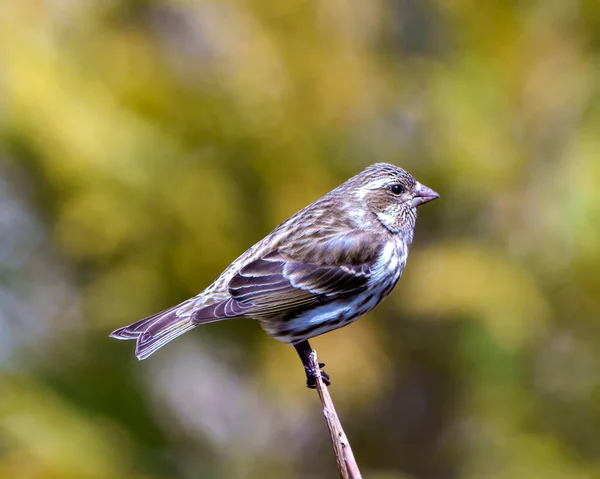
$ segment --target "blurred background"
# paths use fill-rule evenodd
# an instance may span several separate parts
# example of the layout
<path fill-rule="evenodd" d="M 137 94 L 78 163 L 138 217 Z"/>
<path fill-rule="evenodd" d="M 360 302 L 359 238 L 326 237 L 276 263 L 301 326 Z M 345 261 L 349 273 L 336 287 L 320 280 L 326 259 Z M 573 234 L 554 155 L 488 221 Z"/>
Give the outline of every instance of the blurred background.
<path fill-rule="evenodd" d="M 388 300 L 359 322 L 313 341 L 334 382 L 330 389 L 364 475 L 368 479 L 600 478 L 600 19 L 599 1 L 338 0 L 232 1 L 154 0 L 1 0 L 0 5 L 0 479 L 43 479 L 332 478 L 338 474 L 316 393 L 305 388 L 303 371 L 294 349 L 267 337 L 253 321 L 237 320 L 208 325 L 182 337 L 142 363 L 134 358 L 134 344 L 107 338 L 114 329 L 182 301 L 202 290 L 237 256 L 290 215 L 372 163 L 384 160 L 403 167 L 442 196 L 422 209 L 405 277 Z"/>

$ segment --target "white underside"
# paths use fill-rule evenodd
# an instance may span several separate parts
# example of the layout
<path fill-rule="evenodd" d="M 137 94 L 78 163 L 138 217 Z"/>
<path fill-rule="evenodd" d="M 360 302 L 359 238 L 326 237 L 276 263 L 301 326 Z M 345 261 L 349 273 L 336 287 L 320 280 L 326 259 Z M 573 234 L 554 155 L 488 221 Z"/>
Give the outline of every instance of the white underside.
<path fill-rule="evenodd" d="M 311 309 L 300 315 L 283 323 L 279 320 L 261 322 L 262 327 L 271 336 L 282 341 L 296 343 L 347 325 L 354 321 L 371 310 L 383 299 L 382 294 L 391 286 L 397 282 L 406 263 L 407 249 L 405 245 L 400 242 L 390 241 L 383 250 L 377 264 L 372 269 L 368 289 L 362 293 L 350 299 L 346 298 Z M 308 330 L 304 336 L 297 333 Z"/>

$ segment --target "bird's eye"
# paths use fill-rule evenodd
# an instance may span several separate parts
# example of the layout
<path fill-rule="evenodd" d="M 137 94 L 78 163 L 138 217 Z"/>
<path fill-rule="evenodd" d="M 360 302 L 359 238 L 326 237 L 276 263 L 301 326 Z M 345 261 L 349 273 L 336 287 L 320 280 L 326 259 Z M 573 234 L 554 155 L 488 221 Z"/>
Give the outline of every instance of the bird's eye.
<path fill-rule="evenodd" d="M 404 189 L 402 185 L 398 184 L 395 184 L 391 186 L 391 192 L 396 195 L 399 195 L 403 193 Z"/>

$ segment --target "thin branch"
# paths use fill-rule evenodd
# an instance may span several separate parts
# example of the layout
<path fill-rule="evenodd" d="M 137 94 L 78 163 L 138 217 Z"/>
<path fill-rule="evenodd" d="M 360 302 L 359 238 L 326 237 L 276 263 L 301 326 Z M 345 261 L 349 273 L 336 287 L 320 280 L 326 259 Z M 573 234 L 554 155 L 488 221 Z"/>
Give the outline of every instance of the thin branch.
<path fill-rule="evenodd" d="M 345 434 L 335 408 L 327 387 L 319 374 L 316 380 L 316 386 L 322 405 L 324 414 L 330 434 L 336 459 L 340 473 L 341 479 L 362 479 L 362 477 L 355 459 L 349 442 Z M 310 356 L 311 364 L 313 370 L 320 371 L 316 351 L 313 350 Z"/>

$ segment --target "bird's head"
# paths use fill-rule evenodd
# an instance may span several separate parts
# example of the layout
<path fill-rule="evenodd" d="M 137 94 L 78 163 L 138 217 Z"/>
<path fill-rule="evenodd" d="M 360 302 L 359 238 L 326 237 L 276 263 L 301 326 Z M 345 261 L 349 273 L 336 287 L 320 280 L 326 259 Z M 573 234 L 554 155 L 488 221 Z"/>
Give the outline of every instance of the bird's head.
<path fill-rule="evenodd" d="M 392 233 L 402 233 L 406 235 L 412 240 L 412 231 L 414 227 L 417 215 L 416 211 L 417 207 L 439 197 L 435 191 L 419 183 L 406 171 L 394 165 L 383 163 L 378 163 L 370 166 L 354 178 L 356 199 L 369 211 L 373 214 L 382 225 Z"/>

